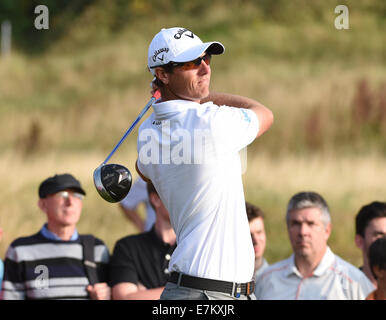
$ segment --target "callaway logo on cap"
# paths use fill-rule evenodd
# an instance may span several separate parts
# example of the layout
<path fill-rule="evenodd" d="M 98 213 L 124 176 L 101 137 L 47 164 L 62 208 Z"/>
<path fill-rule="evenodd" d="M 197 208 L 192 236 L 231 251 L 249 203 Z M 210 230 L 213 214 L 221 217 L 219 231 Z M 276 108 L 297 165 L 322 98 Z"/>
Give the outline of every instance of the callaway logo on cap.
<path fill-rule="evenodd" d="M 191 31 L 187 29 L 179 27 L 175 27 L 167 29 L 163 29 L 157 34 L 156 34 L 151 43 L 148 50 L 148 67 L 154 76 L 154 67 L 165 65 L 171 62 L 186 62 L 194 60 L 200 56 L 205 52 L 212 54 L 222 54 L 225 49 L 221 43 L 216 41 L 203 43 L 200 38 Z"/>

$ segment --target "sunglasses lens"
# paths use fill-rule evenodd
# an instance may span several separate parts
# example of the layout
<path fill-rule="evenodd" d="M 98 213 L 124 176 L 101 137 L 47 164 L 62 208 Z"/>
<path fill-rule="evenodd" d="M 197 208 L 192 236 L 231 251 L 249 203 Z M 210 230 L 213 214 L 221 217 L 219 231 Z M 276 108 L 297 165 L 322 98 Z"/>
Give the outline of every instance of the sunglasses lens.
<path fill-rule="evenodd" d="M 186 62 L 181 65 L 181 68 L 184 70 L 190 70 L 196 68 L 201 65 L 202 60 L 208 65 L 210 64 L 211 56 L 212 55 L 206 54 L 204 55 L 206 56 L 200 57 L 192 61 Z"/>
<path fill-rule="evenodd" d="M 200 64 L 196 64 L 196 60 L 194 61 L 187 62 L 182 65 L 182 69 L 187 70 L 193 69 L 194 68 Z"/>
<path fill-rule="evenodd" d="M 206 54 L 203 58 L 206 64 L 209 65 L 211 60 L 211 55 L 210 54 Z"/>

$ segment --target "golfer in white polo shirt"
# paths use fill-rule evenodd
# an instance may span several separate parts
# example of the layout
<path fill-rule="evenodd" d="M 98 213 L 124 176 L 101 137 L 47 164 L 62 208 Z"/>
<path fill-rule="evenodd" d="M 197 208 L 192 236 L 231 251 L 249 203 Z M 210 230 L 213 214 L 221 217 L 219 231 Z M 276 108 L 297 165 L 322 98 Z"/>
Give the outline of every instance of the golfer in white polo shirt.
<path fill-rule="evenodd" d="M 161 29 L 153 39 L 149 47 L 148 56 L 148 67 L 156 78 L 156 85 L 160 88 L 162 99 L 153 105 L 154 112 L 143 123 L 139 129 L 137 170 L 143 178 L 151 180 L 170 214 L 171 222 L 177 237 L 177 247 L 172 255 L 169 267 L 171 276 L 160 299 L 247 299 L 254 298 L 253 290 L 254 254 L 246 212 L 244 194 L 241 176 L 240 151 L 269 129 L 273 121 L 272 112 L 258 102 L 248 98 L 227 94 L 210 94 L 209 89 L 211 73 L 210 61 L 212 56 L 224 53 L 224 46 L 218 42 L 203 43 L 198 36 L 189 30 L 182 28 Z"/>

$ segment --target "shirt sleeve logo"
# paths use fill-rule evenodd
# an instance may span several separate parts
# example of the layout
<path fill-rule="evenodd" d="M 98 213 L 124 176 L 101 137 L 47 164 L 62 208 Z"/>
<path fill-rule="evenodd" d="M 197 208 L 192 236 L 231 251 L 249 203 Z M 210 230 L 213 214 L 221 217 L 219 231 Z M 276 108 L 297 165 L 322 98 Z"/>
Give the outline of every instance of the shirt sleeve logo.
<path fill-rule="evenodd" d="M 244 116 L 244 120 L 249 123 L 251 122 L 251 120 L 248 114 L 245 110 L 241 110 Z"/>

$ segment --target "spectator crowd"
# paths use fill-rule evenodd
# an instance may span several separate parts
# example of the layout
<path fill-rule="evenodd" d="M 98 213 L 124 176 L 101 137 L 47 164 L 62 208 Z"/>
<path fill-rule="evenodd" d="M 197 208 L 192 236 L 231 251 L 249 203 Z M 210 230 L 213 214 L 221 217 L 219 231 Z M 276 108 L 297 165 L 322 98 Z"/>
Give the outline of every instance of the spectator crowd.
<path fill-rule="evenodd" d="M 92 235 L 83 235 L 78 233 L 76 226 L 81 216 L 83 203 L 86 193 L 77 179 L 70 174 L 59 174 L 45 179 L 38 188 L 40 210 L 46 215 L 46 222 L 38 232 L 33 235 L 15 239 L 8 248 L 4 261 L 0 263 L 1 296 L 3 300 L 16 299 L 79 299 L 152 300 L 159 299 L 170 276 L 169 262 L 178 242 L 169 218 L 169 214 L 153 185 L 142 181 L 136 182 L 145 186 L 122 201 L 121 208 L 127 208 L 129 202 L 133 213 L 140 202 L 148 202 L 155 217 L 154 223 L 144 231 L 144 223 L 138 223 L 140 217 L 136 212 L 137 219 L 132 221 L 141 233 L 127 236 L 117 241 L 111 255 L 103 241 Z M 299 192 L 289 200 L 285 216 L 289 241 L 293 252 L 289 258 L 271 264 L 263 257 L 267 243 L 263 209 L 246 201 L 245 210 L 248 219 L 255 258 L 254 269 L 255 295 L 257 299 L 280 300 L 313 299 L 383 300 L 386 296 L 386 203 L 377 201 L 364 205 L 358 212 L 355 219 L 355 244 L 362 252 L 363 264 L 358 268 L 336 255 L 328 245 L 328 240 L 332 232 L 331 215 L 328 204 L 322 196 L 315 192 Z"/>

